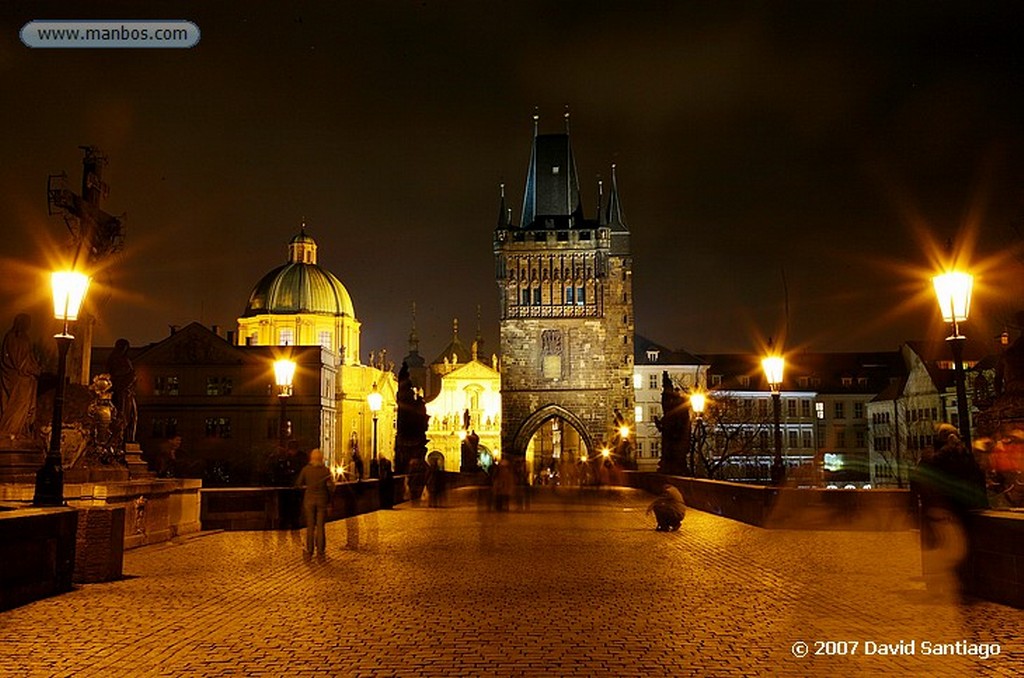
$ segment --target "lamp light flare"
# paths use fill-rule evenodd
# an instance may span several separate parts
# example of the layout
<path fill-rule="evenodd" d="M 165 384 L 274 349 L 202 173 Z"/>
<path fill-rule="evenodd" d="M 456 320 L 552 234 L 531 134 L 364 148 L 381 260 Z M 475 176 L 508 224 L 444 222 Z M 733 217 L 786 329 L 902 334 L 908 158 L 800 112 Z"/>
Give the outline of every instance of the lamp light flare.
<path fill-rule="evenodd" d="M 383 400 L 383 396 L 378 392 L 376 383 L 375 383 L 370 394 L 367 395 L 367 400 L 370 410 L 375 413 L 380 411 L 382 408 Z"/>
<path fill-rule="evenodd" d="M 706 394 L 699 392 L 691 393 L 689 398 L 692 411 L 699 415 L 705 411 L 707 398 Z"/>
<path fill-rule="evenodd" d="M 785 364 L 784 358 L 780 356 L 767 356 L 762 361 L 762 367 L 764 371 L 765 377 L 772 391 L 777 391 L 782 383 Z"/>
<path fill-rule="evenodd" d="M 58 320 L 66 322 L 72 322 L 77 320 L 83 302 L 90 283 L 90 278 L 81 272 L 73 271 L 56 271 L 51 273 L 51 284 L 53 293 L 54 317 Z"/>
<path fill-rule="evenodd" d="M 973 286 L 973 275 L 959 271 L 950 271 L 940 275 L 934 276 L 932 280 L 936 296 L 943 319 L 946 323 L 963 322 L 968 319 Z"/>
<path fill-rule="evenodd" d="M 629 427 L 624 425 L 619 428 L 619 434 L 622 439 L 629 439 L 630 431 Z"/>
<path fill-rule="evenodd" d="M 282 359 L 274 362 L 274 369 L 276 385 L 278 386 L 282 395 L 290 395 L 293 383 L 296 367 L 295 361 L 288 359 Z"/>

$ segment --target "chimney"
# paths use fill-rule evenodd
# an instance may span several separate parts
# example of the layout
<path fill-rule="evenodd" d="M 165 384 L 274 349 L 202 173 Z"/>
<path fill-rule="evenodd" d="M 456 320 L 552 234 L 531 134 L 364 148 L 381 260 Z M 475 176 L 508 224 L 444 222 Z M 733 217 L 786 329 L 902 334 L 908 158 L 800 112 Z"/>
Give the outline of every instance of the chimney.
<path fill-rule="evenodd" d="M 176 325 L 169 325 L 170 334 L 171 336 L 175 335 L 178 331 L 180 326 Z"/>
<path fill-rule="evenodd" d="M 220 336 L 220 329 L 219 325 L 215 324 L 211 324 L 211 330 L 215 335 Z"/>
<path fill-rule="evenodd" d="M 229 329 L 226 334 L 228 343 L 235 346 L 235 341 L 236 335 L 235 331 Z"/>

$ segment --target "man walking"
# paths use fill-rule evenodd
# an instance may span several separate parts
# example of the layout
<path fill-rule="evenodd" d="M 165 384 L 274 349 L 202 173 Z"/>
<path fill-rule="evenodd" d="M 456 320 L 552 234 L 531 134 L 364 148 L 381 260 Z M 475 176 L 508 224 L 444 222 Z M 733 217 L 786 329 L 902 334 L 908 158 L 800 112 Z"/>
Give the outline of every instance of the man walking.
<path fill-rule="evenodd" d="M 327 512 L 335 485 L 331 471 L 323 464 L 323 452 L 318 448 L 310 453 L 309 462 L 298 475 L 295 485 L 304 489 L 303 502 L 303 510 L 306 523 L 306 545 L 304 551 L 304 558 L 309 561 L 315 549 L 319 558 L 323 559 L 326 555 L 326 544 L 325 525 Z"/>

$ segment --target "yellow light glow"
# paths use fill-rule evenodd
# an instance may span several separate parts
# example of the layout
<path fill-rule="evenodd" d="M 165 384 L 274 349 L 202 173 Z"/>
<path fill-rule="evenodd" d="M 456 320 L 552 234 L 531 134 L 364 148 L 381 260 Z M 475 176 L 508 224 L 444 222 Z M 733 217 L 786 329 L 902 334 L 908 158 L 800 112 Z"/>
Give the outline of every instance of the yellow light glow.
<path fill-rule="evenodd" d="M 467 434 L 465 430 L 459 430 L 457 433 L 458 438 L 462 441 L 463 441 L 467 438 Z"/>
<path fill-rule="evenodd" d="M 610 455 L 610 449 L 606 447 L 602 449 L 601 453 L 604 458 L 608 458 Z"/>
<path fill-rule="evenodd" d="M 629 427 L 624 425 L 619 428 L 619 434 L 622 439 L 628 439 L 629 435 L 630 435 L 630 431 Z"/>
<path fill-rule="evenodd" d="M 784 358 L 780 356 L 768 356 L 762 359 L 762 366 L 766 380 L 773 391 L 777 391 L 783 382 L 783 376 L 785 364 Z"/>
<path fill-rule="evenodd" d="M 367 400 L 370 411 L 375 413 L 381 411 L 383 400 L 383 396 L 378 392 L 376 383 L 374 382 L 371 393 L 368 393 Z"/>
<path fill-rule="evenodd" d="M 288 359 L 281 359 L 274 362 L 274 369 L 276 385 L 279 387 L 280 395 L 285 396 L 290 396 L 292 392 L 292 388 L 296 365 L 295 361 Z"/>
<path fill-rule="evenodd" d="M 633 382 L 634 388 L 638 389 L 642 388 L 643 383 L 642 374 L 636 372 L 633 376 Z"/>
<path fill-rule="evenodd" d="M 705 411 L 707 398 L 705 394 L 700 392 L 695 392 L 690 395 L 690 405 L 693 412 L 699 415 Z"/>
<path fill-rule="evenodd" d="M 59 271 L 51 273 L 51 283 L 54 307 L 54 317 L 58 320 L 69 322 L 77 320 L 86 293 L 90 283 L 90 278 L 82 273 L 74 271 Z"/>
<path fill-rule="evenodd" d="M 963 322 L 968 319 L 973 285 L 973 275 L 958 271 L 950 271 L 932 278 L 933 285 L 942 316 L 946 323 Z"/>

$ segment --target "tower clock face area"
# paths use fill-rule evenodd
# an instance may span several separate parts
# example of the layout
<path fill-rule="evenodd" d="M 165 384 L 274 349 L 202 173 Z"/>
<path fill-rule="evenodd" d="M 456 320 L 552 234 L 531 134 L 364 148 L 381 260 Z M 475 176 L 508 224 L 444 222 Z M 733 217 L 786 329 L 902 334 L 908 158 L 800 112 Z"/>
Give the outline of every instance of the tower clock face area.
<path fill-rule="evenodd" d="M 514 224 L 502 198 L 499 223 L 495 231 L 494 248 L 501 317 L 503 450 L 527 459 L 538 474 L 540 465 L 592 453 L 613 436 L 613 422 L 633 413 L 631 380 L 633 356 L 632 265 L 628 232 L 623 221 L 614 171 L 611 190 L 595 218 L 587 218 L 582 205 L 575 162 L 568 134 L 535 135 L 519 224 Z"/>

